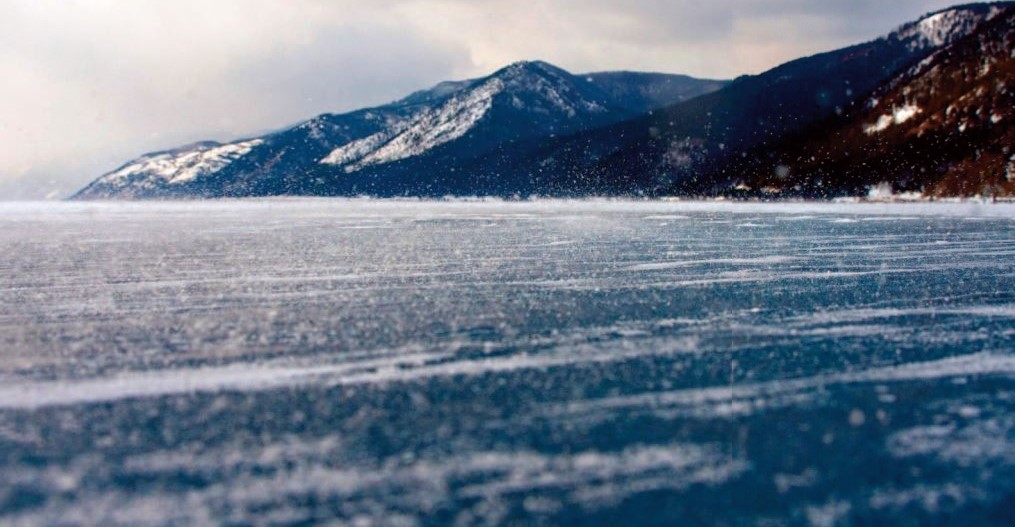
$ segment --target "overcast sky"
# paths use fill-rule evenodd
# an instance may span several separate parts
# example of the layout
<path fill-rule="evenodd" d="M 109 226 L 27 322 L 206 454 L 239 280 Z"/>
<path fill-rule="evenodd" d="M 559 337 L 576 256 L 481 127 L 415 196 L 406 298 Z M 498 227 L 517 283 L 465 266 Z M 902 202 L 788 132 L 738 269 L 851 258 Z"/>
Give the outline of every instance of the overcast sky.
<path fill-rule="evenodd" d="M 760 72 L 796 57 L 874 38 L 906 21 L 955 2 L 944 0 L 237 0 L 0 0 L 0 199 L 63 197 L 97 176 L 142 153 L 203 139 L 226 140 L 286 125 L 320 113 L 342 111 L 382 103 L 443 80 L 480 76 L 519 59 L 543 59 L 575 72 L 617 69 L 663 71 L 720 79 Z"/>

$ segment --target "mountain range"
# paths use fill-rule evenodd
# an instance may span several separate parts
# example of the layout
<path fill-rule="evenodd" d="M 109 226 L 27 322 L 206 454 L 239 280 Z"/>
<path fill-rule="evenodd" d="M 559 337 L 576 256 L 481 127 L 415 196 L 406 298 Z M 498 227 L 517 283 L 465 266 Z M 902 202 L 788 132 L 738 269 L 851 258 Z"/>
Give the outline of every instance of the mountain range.
<path fill-rule="evenodd" d="M 936 195 L 1013 194 L 1011 107 L 1013 2 L 963 5 L 932 13 L 873 41 L 789 62 L 764 73 L 726 81 L 654 73 L 606 72 L 576 75 L 541 61 L 515 63 L 480 79 L 445 82 L 387 105 L 343 114 L 323 114 L 285 130 L 228 143 L 203 142 L 142 156 L 97 179 L 73 196 L 79 199 L 155 199 L 303 195 L 326 196 L 500 196 L 509 197 L 616 195 L 639 196 L 692 195 L 831 197 L 864 194 L 874 187 Z"/>

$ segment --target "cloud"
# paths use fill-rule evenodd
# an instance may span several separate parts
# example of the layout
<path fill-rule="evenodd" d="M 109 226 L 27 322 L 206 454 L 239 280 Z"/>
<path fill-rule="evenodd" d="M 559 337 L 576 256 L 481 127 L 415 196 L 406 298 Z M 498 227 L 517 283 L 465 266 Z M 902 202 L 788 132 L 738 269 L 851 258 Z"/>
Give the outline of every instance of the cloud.
<path fill-rule="evenodd" d="M 229 139 L 281 126 L 327 111 L 341 111 L 388 101 L 442 80 L 482 75 L 514 60 L 540 58 L 572 70 L 641 69 L 720 77 L 759 72 L 791 58 L 871 38 L 922 13 L 946 5 L 943 1 L 803 0 L 638 0 L 371 0 L 173 0 L 0 0 L 0 117 L 0 188 L 0 197 L 41 197 L 54 191 L 66 195 L 99 174 L 140 153 L 202 139 Z"/>
<path fill-rule="evenodd" d="M 206 138 L 223 139 L 281 126 L 319 113 L 381 103 L 472 69 L 467 50 L 355 9 L 334 10 L 323 2 L 191 2 L 45 2 L 9 3 L 0 15 L 0 69 L 6 77 L 0 88 L 0 180 L 20 179 L 21 194 L 38 194 L 40 185 L 68 193 L 85 181 L 142 152 Z"/>
<path fill-rule="evenodd" d="M 797 57 L 839 47 L 885 34 L 896 26 L 926 12 L 949 5 L 949 0 L 850 0 L 710 0 L 704 3 L 699 0 L 529 0 L 522 5 L 513 0 L 407 0 L 395 3 L 394 11 L 412 13 L 408 19 L 415 22 L 421 31 L 441 34 L 456 39 L 471 50 L 474 63 L 489 69 L 522 57 L 540 57 L 575 71 L 622 68 L 660 70 L 720 78 L 760 72 Z"/>

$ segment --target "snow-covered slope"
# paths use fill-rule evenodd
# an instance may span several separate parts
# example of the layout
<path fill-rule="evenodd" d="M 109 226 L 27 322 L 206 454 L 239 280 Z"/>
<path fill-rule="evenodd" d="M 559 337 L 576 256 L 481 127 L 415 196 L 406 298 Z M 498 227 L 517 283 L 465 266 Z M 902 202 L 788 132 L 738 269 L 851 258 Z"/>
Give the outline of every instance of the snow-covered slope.
<path fill-rule="evenodd" d="M 403 122 L 419 110 L 413 106 L 405 105 L 339 115 L 327 114 L 316 117 L 284 130 L 264 136 L 226 144 L 202 142 L 168 151 L 144 155 L 99 178 L 80 191 L 75 197 L 82 199 L 239 196 L 263 193 L 257 190 L 271 175 L 300 173 L 339 146 L 358 141 Z"/>
<path fill-rule="evenodd" d="M 78 198 L 127 198 L 351 193 L 362 183 L 369 183 L 394 166 L 393 170 L 404 171 L 413 163 L 433 163 L 432 155 L 464 163 L 507 142 L 565 134 L 629 118 L 658 105 L 664 105 L 719 88 L 723 83 L 662 74 L 629 74 L 592 81 L 590 77 L 576 76 L 541 61 L 515 63 L 481 79 L 445 82 L 385 106 L 341 115 L 326 114 L 277 133 L 228 144 L 202 143 L 169 151 L 145 155 L 102 177 L 78 193 Z M 632 95 L 647 91 L 655 95 L 650 101 Z M 676 83 L 682 89 L 678 93 L 670 87 Z"/>
<path fill-rule="evenodd" d="M 985 21 L 991 20 L 1005 10 L 1003 5 L 984 6 L 979 5 L 957 6 L 932 13 L 915 22 L 904 25 L 885 38 L 903 42 L 913 51 L 942 47 L 970 34 Z"/>
<path fill-rule="evenodd" d="M 538 62 L 522 62 L 511 65 L 487 78 L 456 90 L 442 103 L 422 110 L 409 119 L 394 123 L 384 131 L 340 147 L 321 160 L 322 164 L 342 166 L 347 173 L 358 171 L 373 165 L 381 165 L 423 155 L 436 148 L 461 138 L 473 129 L 493 108 L 495 99 L 504 99 L 516 113 L 529 113 L 538 116 L 528 121 L 533 127 L 528 131 L 538 133 L 542 124 L 557 118 L 574 120 L 576 125 L 582 125 L 582 118 L 607 115 L 612 111 L 619 116 L 626 113 L 618 106 L 607 108 L 611 102 L 605 94 L 590 86 L 582 86 L 569 74 L 547 64 Z"/>
<path fill-rule="evenodd" d="M 214 174 L 234 161 L 248 154 L 256 147 L 265 143 L 261 138 L 227 144 L 200 143 L 172 151 L 146 155 L 104 176 L 100 181 L 108 186 L 127 188 L 133 187 L 152 188 L 159 184 L 179 185 L 189 183 L 199 178 Z"/>
<path fill-rule="evenodd" d="M 495 78 L 453 97 L 441 105 L 422 111 L 409 121 L 401 121 L 385 131 L 338 148 L 321 161 L 325 164 L 346 166 L 346 172 L 353 172 L 367 166 L 382 164 L 420 155 L 431 149 L 459 138 L 469 131 L 489 111 L 494 96 L 504 88 L 504 83 L 499 79 Z"/>

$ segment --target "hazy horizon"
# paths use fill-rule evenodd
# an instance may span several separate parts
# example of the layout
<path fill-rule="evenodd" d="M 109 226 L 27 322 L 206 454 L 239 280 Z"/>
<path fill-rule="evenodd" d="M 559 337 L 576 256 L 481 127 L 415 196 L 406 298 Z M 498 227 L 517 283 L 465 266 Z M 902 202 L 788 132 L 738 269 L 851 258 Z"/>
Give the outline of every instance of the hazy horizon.
<path fill-rule="evenodd" d="M 7 77 L 0 91 L 0 110 L 6 118 L 0 129 L 0 199 L 63 198 L 99 175 L 140 154 L 202 140 L 229 140 L 283 127 L 321 113 L 346 111 L 388 102 L 441 81 L 482 76 L 516 60 L 544 60 L 574 72 L 622 70 L 674 73 L 704 78 L 728 78 L 761 72 L 794 58 L 873 39 L 918 16 L 955 3 L 947 1 L 856 2 L 849 5 L 821 0 L 721 1 L 707 5 L 651 0 L 620 6 L 605 1 L 541 0 L 520 9 L 506 1 L 467 2 L 459 0 L 387 0 L 366 6 L 350 2 L 268 0 L 254 4 L 230 0 L 209 5 L 194 1 L 165 3 L 103 0 L 67 2 L 0 0 L 0 62 Z"/>

